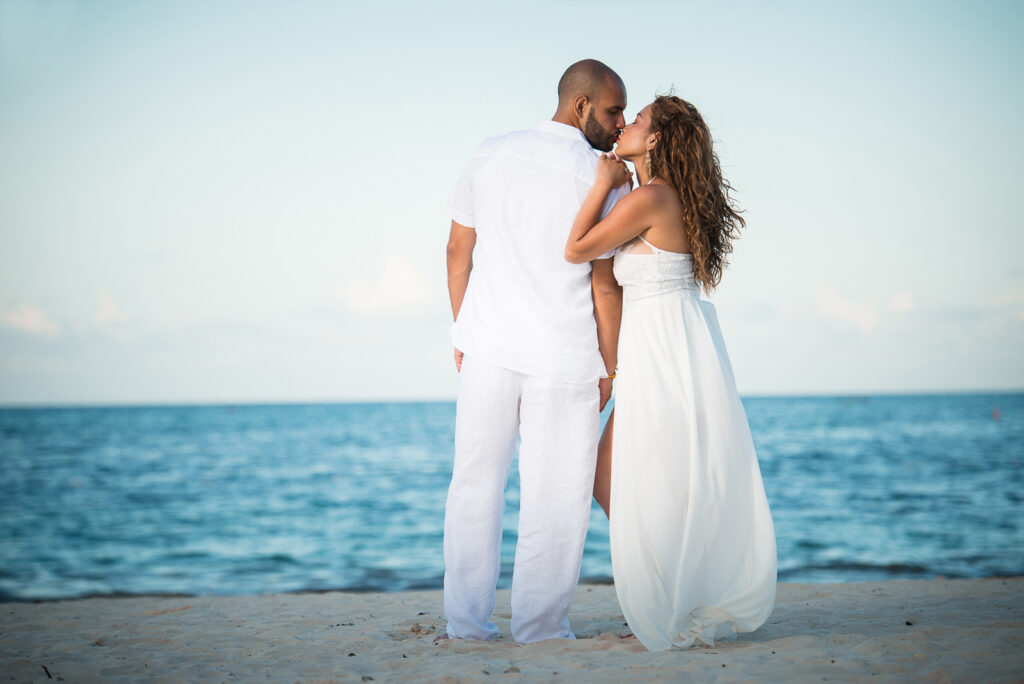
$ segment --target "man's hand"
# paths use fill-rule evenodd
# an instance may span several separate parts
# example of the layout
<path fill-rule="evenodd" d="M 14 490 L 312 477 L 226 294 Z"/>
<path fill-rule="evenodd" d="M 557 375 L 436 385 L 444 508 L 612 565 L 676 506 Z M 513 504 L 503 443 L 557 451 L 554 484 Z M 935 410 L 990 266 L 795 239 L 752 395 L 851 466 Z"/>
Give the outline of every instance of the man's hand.
<path fill-rule="evenodd" d="M 603 411 L 611 396 L 613 380 L 610 378 L 601 378 L 599 381 L 600 405 L 599 411 Z"/>
<path fill-rule="evenodd" d="M 463 360 L 464 354 L 463 352 L 456 348 L 454 348 L 454 359 L 457 370 L 457 372 L 461 372 L 461 368 Z M 603 408 L 603 402 L 602 404 L 602 410 Z"/>

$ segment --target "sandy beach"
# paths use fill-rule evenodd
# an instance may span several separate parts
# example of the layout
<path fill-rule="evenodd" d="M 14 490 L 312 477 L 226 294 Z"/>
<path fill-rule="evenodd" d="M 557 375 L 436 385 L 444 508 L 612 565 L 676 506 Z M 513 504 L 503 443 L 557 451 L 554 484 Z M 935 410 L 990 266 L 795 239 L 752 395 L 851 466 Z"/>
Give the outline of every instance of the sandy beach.
<path fill-rule="evenodd" d="M 738 681 L 956 681 L 999 682 L 1024 681 L 1024 577 L 971 580 L 895 581 L 835 584 L 780 584 L 776 609 L 758 632 L 719 642 L 716 647 L 649 654 L 635 639 L 621 638 L 628 633 L 611 585 L 580 585 L 570 619 L 578 639 L 517 646 L 509 635 L 509 590 L 499 591 L 495 619 L 501 633 L 497 640 L 486 644 L 433 640 L 443 629 L 440 591 L 372 594 L 338 592 L 244 596 L 96 598 L 35 603 L 0 604 L 0 680 L 34 682 L 62 681 L 355 682 L 370 681 L 481 682 L 490 680 L 620 682 L 695 680 Z"/>

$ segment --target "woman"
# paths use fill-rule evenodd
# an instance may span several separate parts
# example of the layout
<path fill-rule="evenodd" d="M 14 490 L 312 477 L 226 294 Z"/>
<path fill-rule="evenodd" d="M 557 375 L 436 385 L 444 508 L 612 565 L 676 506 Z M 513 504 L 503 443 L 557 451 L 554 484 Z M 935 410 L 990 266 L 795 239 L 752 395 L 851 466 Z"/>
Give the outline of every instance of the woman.
<path fill-rule="evenodd" d="M 709 292 L 719 283 L 727 255 L 743 221 L 731 205 L 708 129 L 694 106 L 678 97 L 662 96 L 643 109 L 620 136 L 616 156 L 601 155 L 597 180 L 580 209 L 565 249 L 568 261 L 583 263 L 617 247 L 612 268 L 624 292 L 618 355 L 616 406 L 600 441 L 595 496 L 609 515 L 613 572 L 618 598 L 632 631 L 649 650 L 687 648 L 697 643 L 713 646 L 716 638 L 757 629 L 769 616 L 774 606 L 777 568 L 774 529 L 751 436 L 712 304 L 700 299 L 700 288 Z M 631 177 L 622 160 L 634 163 L 640 186 L 621 200 L 603 221 L 599 216 L 608 193 Z"/>

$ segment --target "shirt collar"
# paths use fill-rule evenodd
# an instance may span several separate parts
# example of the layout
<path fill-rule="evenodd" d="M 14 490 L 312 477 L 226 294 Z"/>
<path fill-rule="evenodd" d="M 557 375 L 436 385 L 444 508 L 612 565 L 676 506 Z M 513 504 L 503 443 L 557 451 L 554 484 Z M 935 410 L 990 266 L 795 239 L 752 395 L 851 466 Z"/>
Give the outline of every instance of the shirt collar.
<path fill-rule="evenodd" d="M 573 126 L 551 120 L 544 120 L 539 122 L 534 126 L 534 130 L 537 130 L 584 142 L 590 148 L 590 143 L 583 134 L 581 130 Z"/>

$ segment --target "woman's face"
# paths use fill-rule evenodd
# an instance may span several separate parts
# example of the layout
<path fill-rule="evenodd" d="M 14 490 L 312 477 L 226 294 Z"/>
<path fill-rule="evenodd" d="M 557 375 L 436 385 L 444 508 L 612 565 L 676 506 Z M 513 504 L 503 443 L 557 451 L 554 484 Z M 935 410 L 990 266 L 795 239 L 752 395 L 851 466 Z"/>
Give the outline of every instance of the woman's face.
<path fill-rule="evenodd" d="M 644 156 L 649 148 L 649 143 L 653 138 L 650 133 L 650 119 L 651 105 L 646 105 L 636 116 L 634 121 L 626 125 L 618 140 L 615 150 L 616 155 L 623 158 L 627 158 Z"/>

